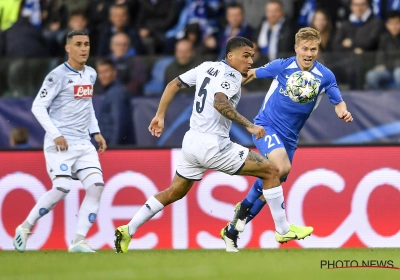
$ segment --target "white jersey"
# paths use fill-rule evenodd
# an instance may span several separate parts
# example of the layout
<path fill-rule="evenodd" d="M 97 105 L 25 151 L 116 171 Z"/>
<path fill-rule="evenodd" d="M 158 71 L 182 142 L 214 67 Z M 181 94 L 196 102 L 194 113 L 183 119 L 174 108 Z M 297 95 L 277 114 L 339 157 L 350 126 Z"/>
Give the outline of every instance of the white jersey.
<path fill-rule="evenodd" d="M 229 137 L 229 132 L 233 121 L 231 121 L 219 113 L 214 107 L 214 97 L 216 93 L 221 92 L 227 96 L 232 106 L 236 108 L 241 96 L 241 87 L 242 75 L 225 61 L 218 62 L 205 62 L 194 68 L 179 76 L 180 81 L 187 86 L 192 86 L 196 85 L 196 90 L 192 113 L 190 120 L 190 128 L 198 132 L 217 135 L 225 137 Z"/>
<path fill-rule="evenodd" d="M 69 64 L 65 62 L 57 67 L 47 75 L 39 92 L 32 105 L 32 112 L 35 116 L 46 132 L 44 143 L 44 148 L 54 145 L 54 139 L 62 135 L 69 144 L 87 143 L 90 139 L 90 134 L 100 132 L 92 104 L 93 88 L 97 75 L 94 69 L 86 65 L 82 71 L 78 71 L 72 68 Z"/>

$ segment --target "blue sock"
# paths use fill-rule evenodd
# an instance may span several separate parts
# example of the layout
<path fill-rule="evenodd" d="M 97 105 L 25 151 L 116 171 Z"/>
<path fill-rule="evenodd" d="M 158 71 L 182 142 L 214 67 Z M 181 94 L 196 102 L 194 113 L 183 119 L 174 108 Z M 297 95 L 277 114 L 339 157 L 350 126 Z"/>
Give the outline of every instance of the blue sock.
<path fill-rule="evenodd" d="M 253 206 L 249 211 L 248 218 L 247 216 L 246 224 L 250 222 L 262 209 L 266 204 L 266 202 L 260 199 L 257 199 Z"/>
<path fill-rule="evenodd" d="M 263 189 L 262 180 L 258 178 L 253 185 L 250 190 L 246 197 L 241 204 L 246 203 L 248 203 L 243 205 L 245 205 L 249 208 L 251 208 L 258 198 L 263 195 Z M 249 204 L 251 205 L 248 205 Z"/>
<path fill-rule="evenodd" d="M 234 235 L 238 235 L 239 233 L 235 228 L 233 224 L 231 222 L 228 226 L 228 232 Z"/>
<path fill-rule="evenodd" d="M 257 199 L 256 201 L 249 211 L 249 214 L 246 221 L 246 224 L 250 222 L 261 210 L 266 204 L 266 202 L 261 200 L 262 199 Z M 228 232 L 234 235 L 238 235 L 239 233 L 235 228 L 233 224 L 231 222 L 228 227 Z"/>

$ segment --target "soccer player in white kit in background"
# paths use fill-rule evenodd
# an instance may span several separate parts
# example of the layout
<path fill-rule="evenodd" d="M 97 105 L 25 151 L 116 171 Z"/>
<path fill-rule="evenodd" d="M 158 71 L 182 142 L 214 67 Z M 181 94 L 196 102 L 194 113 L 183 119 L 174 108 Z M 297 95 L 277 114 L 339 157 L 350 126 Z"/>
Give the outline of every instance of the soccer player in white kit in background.
<path fill-rule="evenodd" d="M 85 239 L 86 235 L 96 219 L 104 184 L 100 162 L 95 148 L 90 141 L 91 134 L 98 144 L 100 155 L 107 149 L 106 142 L 101 134 L 92 104 L 93 88 L 97 75 L 94 69 L 85 65 L 89 56 L 90 46 L 88 34 L 78 30 L 68 34 L 65 48 L 68 54 L 68 61 L 60 65 L 47 75 L 39 92 L 32 106 L 32 112 L 46 132 L 44 143 L 44 153 L 46 161 L 46 167 L 53 184 L 52 188 L 40 198 L 23 223 L 17 227 L 13 243 L 16 249 L 21 252 L 25 251 L 28 237 L 37 220 L 47 214 L 60 201 L 70 192 L 71 178 L 76 178 L 81 181 L 86 191 L 86 195 L 79 210 L 76 235 L 68 249 L 69 252 L 96 252 L 89 247 Z"/>
<path fill-rule="evenodd" d="M 236 37 L 229 40 L 226 47 L 226 60 L 214 62 L 205 62 L 181 75 L 168 84 L 162 96 L 156 115 L 151 122 L 149 129 L 153 136 L 160 137 L 164 128 L 164 117 L 171 102 L 179 89 L 191 86 L 196 86 L 196 90 L 189 130 L 183 139 L 181 155 L 173 181 L 169 188 L 149 198 L 128 224 L 117 228 L 115 234 L 115 245 L 117 253 L 126 253 L 133 234 L 137 231 L 138 228 L 166 206 L 184 197 L 196 181 L 201 180 L 205 171 L 209 169 L 217 170 L 232 175 L 246 175 L 255 176 L 261 179 L 265 190 L 275 187 L 280 185 L 277 167 L 264 157 L 238 144 L 232 142 L 229 137 L 229 132 L 233 121 L 243 126 L 258 139 L 266 135 L 263 127 L 255 125 L 244 117 L 236 110 L 241 94 L 242 75 L 246 74 L 253 63 L 252 58 L 254 54 L 253 45 L 248 39 L 241 37 Z M 232 245 L 237 252 L 238 250 Z"/>

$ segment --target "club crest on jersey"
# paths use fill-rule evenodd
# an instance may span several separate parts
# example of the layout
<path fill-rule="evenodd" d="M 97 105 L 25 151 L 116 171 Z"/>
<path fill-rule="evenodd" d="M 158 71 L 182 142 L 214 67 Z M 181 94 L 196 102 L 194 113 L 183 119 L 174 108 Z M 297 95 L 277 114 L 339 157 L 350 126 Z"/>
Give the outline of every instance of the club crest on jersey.
<path fill-rule="evenodd" d="M 83 98 L 92 98 L 93 94 L 93 86 L 91 85 L 78 85 L 80 86 L 75 85 L 74 88 L 74 98 L 78 99 Z"/>

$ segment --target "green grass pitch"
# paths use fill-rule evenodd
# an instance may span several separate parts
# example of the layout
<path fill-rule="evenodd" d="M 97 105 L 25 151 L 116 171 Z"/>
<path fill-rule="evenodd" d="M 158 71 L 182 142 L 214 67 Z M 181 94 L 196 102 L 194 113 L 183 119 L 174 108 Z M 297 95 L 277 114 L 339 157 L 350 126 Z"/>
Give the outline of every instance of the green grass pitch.
<path fill-rule="evenodd" d="M 355 260 L 360 261 L 379 260 L 392 260 L 394 266 L 400 267 L 400 249 L 253 249 L 243 249 L 238 253 L 227 253 L 223 250 L 160 250 L 130 251 L 126 254 L 117 254 L 113 251 L 99 251 L 94 254 L 72 254 L 65 251 L 28 251 L 24 253 L 13 251 L 0 251 L 0 279 L 42 280 L 53 279 L 59 280 L 100 279 L 158 279 L 162 280 L 171 279 L 227 279 L 231 280 L 286 279 L 306 280 L 321 279 L 356 279 L 367 280 L 400 279 L 400 270 L 390 269 L 368 268 L 337 269 L 329 270 L 320 268 L 321 260 Z"/>

